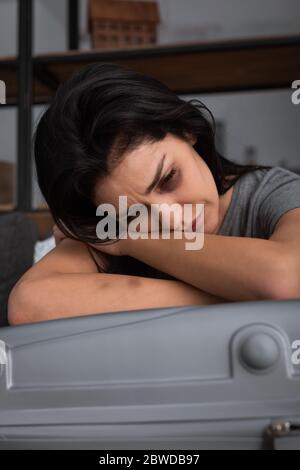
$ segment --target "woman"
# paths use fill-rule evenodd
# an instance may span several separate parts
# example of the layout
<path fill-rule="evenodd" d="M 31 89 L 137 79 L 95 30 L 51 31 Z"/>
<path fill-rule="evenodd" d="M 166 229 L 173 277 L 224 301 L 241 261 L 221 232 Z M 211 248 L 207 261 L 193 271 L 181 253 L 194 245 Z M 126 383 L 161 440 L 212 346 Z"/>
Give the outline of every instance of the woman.
<path fill-rule="evenodd" d="M 38 124 L 35 135 L 35 157 L 39 184 L 56 223 L 59 242 L 56 248 L 28 271 L 14 287 L 9 300 L 9 323 L 16 324 L 72 316 L 146 308 L 266 299 L 300 298 L 300 259 L 298 242 L 300 235 L 300 175 L 278 167 L 246 166 L 231 162 L 216 151 L 214 139 L 215 123 L 207 108 L 198 100 L 184 101 L 161 83 L 150 77 L 112 63 L 90 64 L 60 86 L 52 102 Z M 149 208 L 153 204 L 205 204 L 204 230 L 205 240 L 202 250 L 185 250 L 185 238 L 123 239 L 107 244 L 97 238 L 96 229 L 99 219 L 95 209 L 104 202 L 117 207 L 119 195 L 127 196 L 128 204 L 142 203 Z"/>

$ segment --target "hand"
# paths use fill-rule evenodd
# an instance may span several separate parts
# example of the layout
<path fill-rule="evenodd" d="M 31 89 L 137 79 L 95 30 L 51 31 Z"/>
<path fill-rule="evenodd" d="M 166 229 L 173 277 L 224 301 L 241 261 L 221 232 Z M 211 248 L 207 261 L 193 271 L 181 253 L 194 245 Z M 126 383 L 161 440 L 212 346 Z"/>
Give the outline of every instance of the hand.
<path fill-rule="evenodd" d="M 122 239 L 118 240 L 113 240 L 112 242 L 108 243 L 103 243 L 90 244 L 89 242 L 89 246 L 93 247 L 94 249 L 98 251 L 109 255 L 118 256 L 123 256 L 127 255 L 128 241 L 130 240 L 126 239 Z"/>
<path fill-rule="evenodd" d="M 88 245 L 101 253 L 105 253 L 109 255 L 120 256 L 125 256 L 125 243 L 129 240 L 123 239 L 120 240 L 112 241 L 111 243 L 99 244 L 98 243 L 94 244 L 88 243 Z M 64 239 L 68 238 L 58 227 L 56 224 L 52 228 L 56 246 Z"/>

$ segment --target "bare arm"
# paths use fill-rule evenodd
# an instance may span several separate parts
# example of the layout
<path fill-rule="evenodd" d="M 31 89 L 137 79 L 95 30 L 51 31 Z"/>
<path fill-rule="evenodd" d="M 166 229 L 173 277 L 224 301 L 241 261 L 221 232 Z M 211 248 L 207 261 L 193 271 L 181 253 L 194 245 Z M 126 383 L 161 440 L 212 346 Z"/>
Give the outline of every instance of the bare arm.
<path fill-rule="evenodd" d="M 197 288 L 216 296 L 233 301 L 241 301 L 267 299 L 275 298 L 281 290 L 282 280 L 290 278 L 291 266 L 291 256 L 288 256 L 285 245 L 278 241 L 249 238 L 222 236 L 210 234 L 205 234 L 203 248 L 189 251 L 185 249 L 185 245 L 188 240 L 184 238 L 178 239 L 173 238 L 169 239 L 149 239 L 126 240 L 127 254 L 140 260 L 159 270 L 163 271 Z"/>
<path fill-rule="evenodd" d="M 142 277 L 103 273 L 99 273 L 86 245 L 66 238 L 53 250 L 30 269 L 15 286 L 10 295 L 8 309 L 8 318 L 11 325 L 30 323 L 59 318 L 148 308 L 193 305 L 203 305 L 226 302 L 224 299 L 218 298 L 180 281 L 154 279 Z M 105 271 L 105 256 L 99 254 L 100 260 Z"/>

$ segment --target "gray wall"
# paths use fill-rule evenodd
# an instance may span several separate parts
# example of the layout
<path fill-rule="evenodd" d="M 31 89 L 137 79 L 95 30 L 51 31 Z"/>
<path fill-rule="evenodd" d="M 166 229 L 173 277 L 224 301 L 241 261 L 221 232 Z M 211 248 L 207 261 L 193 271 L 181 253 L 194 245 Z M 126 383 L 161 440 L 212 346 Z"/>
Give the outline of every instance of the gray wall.
<path fill-rule="evenodd" d="M 161 33 L 161 42 L 175 42 L 184 36 L 186 40 L 193 40 L 201 38 L 233 38 L 263 36 L 278 34 L 296 34 L 300 32 L 300 0 L 176 0 L 161 0 L 160 3 L 163 16 L 163 27 Z"/>
<path fill-rule="evenodd" d="M 255 147 L 255 158 L 258 163 L 269 165 L 277 165 L 291 169 L 300 170 L 300 105 L 291 104 L 291 90 L 268 91 L 232 93 L 213 95 L 198 95 L 194 97 L 201 99 L 211 111 L 216 119 L 224 122 L 225 130 L 225 152 L 227 157 L 238 162 L 246 163 L 247 147 Z M 193 97 L 185 96 L 186 100 Z"/>
<path fill-rule="evenodd" d="M 256 150 L 256 157 L 261 163 L 291 167 L 299 167 L 300 127 L 300 105 L 292 105 L 289 90 L 242 93 L 232 93 L 202 96 L 198 96 L 211 110 L 216 118 L 224 123 L 225 135 L 225 150 L 228 157 L 240 161 L 245 161 L 246 147 L 253 146 Z M 161 20 L 159 39 L 161 43 L 169 43 L 200 40 L 250 37 L 291 34 L 300 34 L 300 0 L 225 0 L 160 0 Z M 34 53 L 66 51 L 67 44 L 66 23 L 66 0 L 35 0 L 34 37 Z M 0 55 L 14 55 L 17 49 L 16 32 L 17 0 L 0 0 Z M 2 109 L 0 111 L 0 160 L 14 160 L 16 155 L 16 109 Z M 89 37 L 87 31 L 87 0 L 81 0 L 80 36 L 82 50 L 90 47 Z M 43 108 L 34 106 L 34 121 L 36 122 Z M 187 99 L 197 96 L 186 96 Z M 36 194 L 35 199 L 40 199 Z"/>

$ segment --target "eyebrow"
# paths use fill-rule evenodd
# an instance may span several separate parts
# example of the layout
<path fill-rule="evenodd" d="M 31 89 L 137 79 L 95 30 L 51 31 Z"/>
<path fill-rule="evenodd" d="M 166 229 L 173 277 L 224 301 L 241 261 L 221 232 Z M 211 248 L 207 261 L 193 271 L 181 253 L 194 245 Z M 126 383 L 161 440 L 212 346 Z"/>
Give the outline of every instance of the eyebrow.
<path fill-rule="evenodd" d="M 166 155 L 167 154 L 164 154 L 158 165 L 153 179 L 149 186 L 146 189 L 144 193 L 144 195 L 148 195 L 157 184 L 159 182 L 163 168 L 164 162 Z"/>

